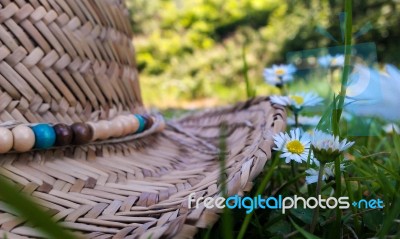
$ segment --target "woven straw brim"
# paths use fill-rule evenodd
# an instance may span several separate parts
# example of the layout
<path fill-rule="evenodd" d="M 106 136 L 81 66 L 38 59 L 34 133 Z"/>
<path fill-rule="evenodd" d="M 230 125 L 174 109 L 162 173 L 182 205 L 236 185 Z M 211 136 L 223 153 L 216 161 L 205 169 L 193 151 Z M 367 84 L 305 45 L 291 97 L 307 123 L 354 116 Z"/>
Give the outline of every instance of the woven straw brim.
<path fill-rule="evenodd" d="M 286 116 L 284 109 L 270 103 L 268 98 L 259 98 L 226 108 L 198 113 L 175 122 L 169 122 L 169 126 L 163 132 L 129 142 L 94 146 L 84 146 L 71 149 L 2 156 L 0 174 L 14 183 L 16 187 L 28 194 L 63 226 L 86 238 L 192 238 L 199 228 L 205 228 L 216 222 L 220 211 L 205 209 L 202 203 L 199 208 L 188 208 L 188 195 L 195 192 L 197 196 L 207 196 L 214 197 L 220 194 L 218 148 L 221 122 L 227 122 L 226 139 L 227 148 L 226 161 L 227 187 L 229 195 L 242 194 L 252 188 L 252 182 L 258 174 L 263 171 L 265 164 L 270 157 L 274 134 L 284 129 Z M 8 238 L 39 237 L 43 235 L 17 216 L 7 205 L 0 204 L 0 235 L 6 234 Z"/>

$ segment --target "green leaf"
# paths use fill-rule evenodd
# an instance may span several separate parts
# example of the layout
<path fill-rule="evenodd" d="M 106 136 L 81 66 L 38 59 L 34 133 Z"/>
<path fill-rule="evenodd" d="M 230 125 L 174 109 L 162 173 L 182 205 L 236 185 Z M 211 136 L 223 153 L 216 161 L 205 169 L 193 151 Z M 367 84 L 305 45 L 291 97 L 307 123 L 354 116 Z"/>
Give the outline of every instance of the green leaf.
<path fill-rule="evenodd" d="M 306 208 L 306 209 L 300 207 L 302 206 L 298 206 L 298 208 L 294 208 L 290 210 L 290 213 L 303 222 L 307 224 L 311 224 L 313 215 L 313 210 L 311 209 Z"/>
<path fill-rule="evenodd" d="M 286 222 L 287 221 L 282 220 L 274 224 L 270 227 L 266 230 L 272 234 L 279 235 L 285 235 L 290 233 L 292 229 L 291 225 Z"/>
<path fill-rule="evenodd" d="M 299 232 L 307 239 L 320 239 L 320 238 L 308 232 L 299 226 L 290 218 L 290 220 L 291 222 L 298 232 Z"/>
<path fill-rule="evenodd" d="M 382 211 L 374 210 L 373 211 L 369 211 L 363 214 L 363 219 L 364 225 L 372 231 L 378 231 L 381 226 L 382 223 L 384 218 L 383 213 Z"/>

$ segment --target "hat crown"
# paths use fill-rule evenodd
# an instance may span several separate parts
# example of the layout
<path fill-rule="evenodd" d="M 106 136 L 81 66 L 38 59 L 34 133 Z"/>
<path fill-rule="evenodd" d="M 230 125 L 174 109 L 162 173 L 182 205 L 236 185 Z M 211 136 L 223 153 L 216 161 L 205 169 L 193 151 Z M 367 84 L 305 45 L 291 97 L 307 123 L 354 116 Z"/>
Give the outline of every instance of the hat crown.
<path fill-rule="evenodd" d="M 140 90 L 134 56 L 135 52 L 132 43 L 132 34 L 129 18 L 129 13 L 121 0 L 91 1 L 60 0 L 56 1 L 8 1 L 0 7 L 0 122 L 16 121 L 26 123 L 46 122 L 51 123 L 61 122 L 66 123 L 81 122 L 111 118 L 123 112 L 143 112 Z"/>

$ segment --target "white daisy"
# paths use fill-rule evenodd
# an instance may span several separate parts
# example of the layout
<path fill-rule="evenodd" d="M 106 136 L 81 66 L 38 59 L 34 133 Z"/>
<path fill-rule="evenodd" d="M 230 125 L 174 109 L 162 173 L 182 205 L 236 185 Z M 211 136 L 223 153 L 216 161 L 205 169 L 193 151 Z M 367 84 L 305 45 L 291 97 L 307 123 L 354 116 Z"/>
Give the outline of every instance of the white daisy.
<path fill-rule="evenodd" d="M 301 116 L 298 116 L 298 122 L 300 125 L 307 126 L 317 126 L 321 118 L 320 116 L 312 116 L 314 117 L 303 116 L 299 115 Z M 288 117 L 287 120 L 287 124 L 290 125 L 295 125 L 295 119 L 292 117 Z"/>
<path fill-rule="evenodd" d="M 271 102 L 285 106 L 289 106 L 290 107 L 294 110 L 300 110 L 304 107 L 310 107 L 319 105 L 324 100 L 315 93 L 311 92 L 310 93 L 300 92 L 301 93 L 292 94 L 288 96 L 271 96 Z"/>
<path fill-rule="evenodd" d="M 329 68 L 331 63 L 332 57 L 332 56 L 328 54 L 329 55 L 322 56 L 317 59 L 318 64 L 324 68 Z"/>
<path fill-rule="evenodd" d="M 342 67 L 344 66 L 344 62 L 345 60 L 344 55 L 340 54 L 334 55 L 336 56 L 331 56 L 329 53 L 328 55 L 322 56 L 317 59 L 319 65 L 323 67 L 324 68 L 333 68 Z"/>
<path fill-rule="evenodd" d="M 333 56 L 330 63 L 330 67 L 334 67 L 332 68 L 339 67 L 343 67 L 344 65 L 345 58 L 343 54 L 338 54 L 334 56 Z"/>
<path fill-rule="evenodd" d="M 332 157 L 337 157 L 341 153 L 349 148 L 354 145 L 354 142 L 347 141 L 347 139 L 340 140 L 338 136 L 335 136 L 315 129 L 311 138 L 311 144 L 314 154 L 318 160 L 332 160 Z"/>
<path fill-rule="evenodd" d="M 293 75 L 296 71 L 296 69 L 292 64 L 286 65 L 280 64 L 282 65 L 274 65 L 270 68 L 265 68 L 264 71 L 264 78 L 266 82 L 272 85 L 276 85 L 277 86 L 282 85 L 285 83 L 293 80 Z"/>
<path fill-rule="evenodd" d="M 306 163 L 310 150 L 310 138 L 308 134 L 301 132 L 299 128 L 290 131 L 290 133 L 280 133 L 274 136 L 274 142 L 276 146 L 273 150 L 278 150 L 282 152 L 280 158 L 285 158 L 285 162 L 288 163 L 292 160 L 296 161 L 296 162 L 300 163 L 304 160 Z"/>
<path fill-rule="evenodd" d="M 318 181 L 318 177 L 320 164 L 317 160 L 314 160 L 315 163 L 318 169 L 310 168 L 305 171 L 307 174 L 306 179 L 306 183 L 308 184 L 312 184 L 317 182 Z M 335 174 L 334 173 L 335 169 L 333 168 L 335 167 L 334 163 L 327 163 L 324 167 L 324 171 L 322 176 L 322 180 L 328 180 L 334 178 Z M 340 164 L 340 170 L 343 171 L 344 171 L 345 167 L 345 164 Z"/>
<path fill-rule="evenodd" d="M 390 134 L 395 133 L 400 134 L 400 127 L 397 125 L 392 123 L 388 123 L 390 124 L 385 124 L 387 125 L 383 126 L 383 129 L 386 133 Z"/>

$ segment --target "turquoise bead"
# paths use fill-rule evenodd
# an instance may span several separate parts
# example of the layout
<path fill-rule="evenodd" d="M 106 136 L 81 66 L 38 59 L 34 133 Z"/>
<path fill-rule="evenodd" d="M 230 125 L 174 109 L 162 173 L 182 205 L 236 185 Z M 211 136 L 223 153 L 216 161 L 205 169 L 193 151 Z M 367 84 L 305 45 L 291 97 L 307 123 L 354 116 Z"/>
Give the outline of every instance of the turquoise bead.
<path fill-rule="evenodd" d="M 134 114 L 134 116 L 138 119 L 139 123 L 139 127 L 137 131 L 136 132 L 136 133 L 140 133 L 144 131 L 146 126 L 146 122 L 145 118 L 138 114 Z"/>
<path fill-rule="evenodd" d="M 53 147 L 55 143 L 56 139 L 56 134 L 54 129 L 48 124 L 39 124 L 31 127 L 35 135 L 35 145 L 34 147 L 38 149 L 47 149 Z"/>

